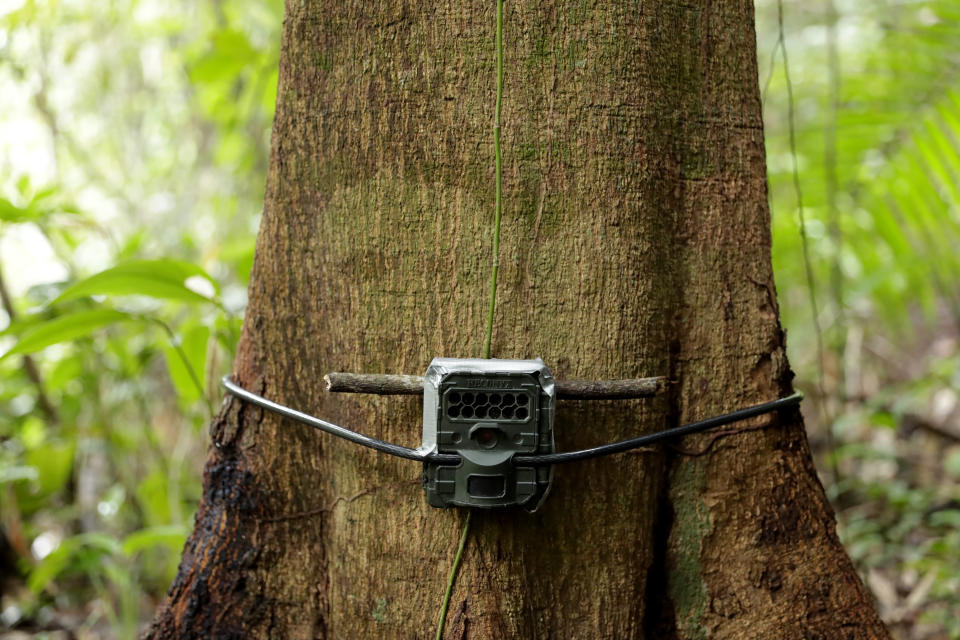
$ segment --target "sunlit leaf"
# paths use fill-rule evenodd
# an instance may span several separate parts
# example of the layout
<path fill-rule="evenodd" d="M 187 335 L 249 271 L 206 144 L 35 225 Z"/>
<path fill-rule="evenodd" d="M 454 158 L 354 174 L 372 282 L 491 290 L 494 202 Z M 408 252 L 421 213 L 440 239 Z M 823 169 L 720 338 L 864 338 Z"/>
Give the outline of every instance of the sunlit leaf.
<path fill-rule="evenodd" d="M 208 83 L 225 78 L 233 77 L 258 56 L 258 52 L 254 49 L 245 35 L 237 30 L 225 29 L 215 34 L 211 51 L 193 66 L 190 71 L 191 80 L 198 83 Z"/>
<path fill-rule="evenodd" d="M 73 464 L 75 447 L 71 442 L 48 441 L 27 453 L 26 460 L 28 464 L 36 468 L 39 474 L 38 483 L 40 493 L 46 495 L 53 493 L 63 487 L 69 479 Z"/>
<path fill-rule="evenodd" d="M 169 299 L 190 302 L 207 302 L 211 300 L 188 287 L 187 280 L 194 276 L 200 276 L 208 281 L 217 289 L 217 283 L 199 267 L 183 261 L 168 259 L 141 260 L 124 263 L 97 273 L 68 287 L 54 300 L 53 304 L 82 297 L 96 295 L 114 296 L 131 295 L 141 295 L 161 299 Z"/>
<path fill-rule="evenodd" d="M 112 309 L 94 309 L 74 312 L 32 325 L 23 330 L 17 343 L 3 355 L 0 359 L 16 354 L 30 353 L 41 350 L 51 345 L 85 336 L 101 328 L 117 323 L 137 319 L 128 314 Z"/>
<path fill-rule="evenodd" d="M 59 546 L 40 561 L 31 571 L 27 581 L 28 586 L 34 593 L 39 593 L 55 578 L 69 569 L 74 557 L 83 551 L 92 552 L 96 555 L 114 555 L 122 552 L 122 547 L 116 539 L 106 534 L 98 533 L 85 533 L 64 540 Z"/>
<path fill-rule="evenodd" d="M 124 553 L 132 555 L 146 549 L 162 546 L 178 552 L 183 546 L 189 531 L 185 525 L 166 525 L 142 529 L 127 536 L 122 543 Z"/>
<path fill-rule="evenodd" d="M 29 221 L 33 219 L 34 215 L 29 209 L 18 207 L 8 200 L 0 197 L 0 220 L 13 223 Z"/>

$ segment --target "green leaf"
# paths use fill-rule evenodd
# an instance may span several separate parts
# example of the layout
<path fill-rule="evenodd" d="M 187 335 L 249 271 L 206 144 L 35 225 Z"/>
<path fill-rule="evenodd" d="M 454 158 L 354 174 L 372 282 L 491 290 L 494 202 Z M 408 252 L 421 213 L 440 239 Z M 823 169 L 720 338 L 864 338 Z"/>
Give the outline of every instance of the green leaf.
<path fill-rule="evenodd" d="M 132 555 L 143 550 L 159 546 L 163 546 L 178 552 L 184 545 L 188 532 L 187 528 L 182 525 L 165 525 L 142 529 L 129 535 L 123 540 L 122 547 L 125 554 Z"/>
<path fill-rule="evenodd" d="M 48 217 L 53 214 L 62 213 L 75 215 L 79 213 L 75 207 L 59 202 L 57 187 L 47 187 L 35 193 L 26 206 L 18 206 L 6 198 L 0 198 L 0 221 L 15 223 L 37 221 Z"/>
<path fill-rule="evenodd" d="M 19 336 L 29 329 L 52 319 L 49 313 L 34 313 L 36 314 L 24 315 L 19 316 L 0 332 L 0 337 L 9 336 Z"/>
<path fill-rule="evenodd" d="M 75 449 L 72 442 L 48 442 L 28 452 L 25 457 L 25 463 L 37 469 L 38 477 L 36 488 L 36 496 L 46 496 L 58 491 L 66 485 L 70 478 L 73 467 L 75 455 Z"/>
<path fill-rule="evenodd" d="M 54 344 L 75 339 L 89 334 L 98 329 L 118 322 L 131 320 L 136 318 L 125 313 L 110 309 L 95 309 L 75 312 L 36 324 L 25 329 L 22 333 L 18 342 L 0 358 L 1 361 L 11 355 L 36 352 Z"/>
<path fill-rule="evenodd" d="M 179 396 L 184 403 L 192 403 L 201 398 L 201 390 L 197 384 L 204 386 L 207 347 L 210 331 L 206 326 L 198 325 L 186 330 L 183 334 L 180 347 L 187 360 L 187 364 L 174 346 L 169 345 L 164 348 L 168 371 L 175 388 Z M 188 362 L 193 374 L 187 367 Z"/>
<path fill-rule="evenodd" d="M 18 191 L 22 196 L 26 196 L 31 190 L 31 182 L 29 174 L 24 174 L 16 181 L 16 187 Z"/>
<path fill-rule="evenodd" d="M 248 65 L 257 58 L 259 54 L 243 33 L 230 29 L 226 29 L 219 32 L 214 36 L 212 50 L 191 66 L 190 73 L 191 80 L 196 83 L 203 84 L 232 79 L 236 76 Z"/>
<path fill-rule="evenodd" d="M 160 469 L 155 469 L 139 483 L 136 489 L 136 494 L 141 508 L 144 514 L 144 518 L 147 523 L 157 523 L 153 526 L 162 526 L 162 523 L 168 523 L 172 520 L 171 505 L 169 498 L 169 479 Z"/>
<path fill-rule="evenodd" d="M 947 472 L 955 478 L 960 480 L 960 447 L 953 447 L 945 457 L 944 466 Z"/>
<path fill-rule="evenodd" d="M 196 276 L 206 279 L 218 291 L 217 283 L 198 266 L 186 262 L 169 259 L 132 261 L 112 267 L 71 285 L 52 302 L 55 303 L 93 295 L 117 296 L 122 295 L 142 295 L 160 299 L 169 299 L 190 302 L 209 302 L 210 298 L 196 292 L 187 285 L 187 280 Z"/>
<path fill-rule="evenodd" d="M 950 528 L 955 530 L 960 528 L 960 510 L 952 509 L 936 511 L 930 515 L 930 526 Z"/>
<path fill-rule="evenodd" d="M 82 551 L 91 552 L 96 555 L 113 555 L 123 552 L 120 543 L 109 535 L 97 533 L 85 533 L 66 539 L 53 551 L 41 560 L 30 573 L 27 582 L 29 588 L 35 593 L 39 593 L 55 578 L 69 569 L 74 557 Z"/>
<path fill-rule="evenodd" d="M 32 220 L 34 216 L 32 211 L 15 205 L 7 199 L 0 198 L 0 220 L 14 223 Z"/>
<path fill-rule="evenodd" d="M 27 582 L 28 587 L 35 593 L 39 593 L 55 578 L 67 568 L 74 551 L 74 547 L 64 542 L 56 549 L 43 558 L 30 573 Z"/>

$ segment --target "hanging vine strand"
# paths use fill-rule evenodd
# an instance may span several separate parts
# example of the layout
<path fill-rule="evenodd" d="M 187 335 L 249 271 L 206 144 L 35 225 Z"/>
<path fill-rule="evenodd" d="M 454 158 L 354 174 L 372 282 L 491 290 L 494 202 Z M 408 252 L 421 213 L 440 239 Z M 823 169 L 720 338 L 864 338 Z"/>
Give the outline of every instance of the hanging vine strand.
<path fill-rule="evenodd" d="M 490 295 L 484 351 L 484 358 L 491 358 L 491 349 L 499 266 L 499 255 L 500 233 L 502 210 L 502 155 L 500 142 L 503 77 L 502 18 L 503 12 L 503 0 L 498 0 L 497 6 L 496 29 L 496 98 L 494 126 L 493 130 L 495 161 L 495 198 L 493 232 L 493 257 L 490 287 Z"/>
<path fill-rule="evenodd" d="M 817 390 L 820 397 L 819 412 L 824 425 L 824 431 L 827 445 L 831 453 L 829 457 L 832 474 L 835 484 L 842 479 L 834 455 L 836 448 L 832 430 L 832 418 L 827 409 L 827 397 L 825 387 L 825 371 L 823 331 L 820 318 L 816 281 L 812 266 L 798 165 L 793 86 L 790 75 L 788 57 L 784 34 L 783 0 L 777 1 L 778 38 L 777 42 L 782 56 L 783 68 L 787 94 L 787 119 L 789 144 L 792 161 L 792 180 L 796 198 L 802 253 L 809 303 L 816 342 L 818 375 L 817 380 Z"/>
<path fill-rule="evenodd" d="M 496 98 L 493 134 L 494 140 L 495 168 L 495 193 L 493 235 L 493 256 L 490 286 L 490 294 L 484 350 L 484 358 L 491 358 L 492 336 L 495 312 L 499 258 L 500 232 L 502 211 L 502 156 L 500 143 L 501 127 L 501 115 L 503 84 L 503 46 L 502 37 L 503 15 L 503 0 L 497 0 L 496 13 L 496 34 L 495 38 L 496 58 Z M 462 559 L 464 550 L 469 537 L 472 511 L 468 511 L 464 522 L 459 544 L 450 572 L 447 586 L 441 607 L 436 636 L 436 640 L 441 640 L 456 578 Z"/>

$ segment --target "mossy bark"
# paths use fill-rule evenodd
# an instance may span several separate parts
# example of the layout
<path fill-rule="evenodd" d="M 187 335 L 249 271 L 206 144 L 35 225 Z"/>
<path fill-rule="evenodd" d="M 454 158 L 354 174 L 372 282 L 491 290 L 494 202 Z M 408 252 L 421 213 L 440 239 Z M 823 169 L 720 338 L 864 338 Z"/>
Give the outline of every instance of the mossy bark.
<path fill-rule="evenodd" d="M 657 400 L 562 402 L 555 431 L 562 450 L 628 437 L 788 394 L 791 389 L 773 282 L 752 4 L 743 1 L 509 2 L 505 12 L 504 214 L 493 350 L 496 358 L 542 357 L 558 378 L 628 378 L 663 374 L 676 382 Z M 491 260 L 493 208 L 494 2 L 289 1 L 287 6 L 267 196 L 234 379 L 273 399 L 408 447 L 419 444 L 420 399 L 324 395 L 321 377 L 329 370 L 421 374 L 433 356 L 482 356 Z M 885 638 L 886 634 L 835 534 L 833 515 L 813 468 L 799 412 L 759 418 L 728 438 L 704 434 L 658 450 L 559 467 L 553 492 L 541 512 L 477 511 L 445 632 L 448 638 Z M 381 456 L 229 399 L 214 423 L 203 500 L 176 579 L 148 637 L 431 638 L 464 513 L 428 508 L 420 490 L 418 464 Z"/>

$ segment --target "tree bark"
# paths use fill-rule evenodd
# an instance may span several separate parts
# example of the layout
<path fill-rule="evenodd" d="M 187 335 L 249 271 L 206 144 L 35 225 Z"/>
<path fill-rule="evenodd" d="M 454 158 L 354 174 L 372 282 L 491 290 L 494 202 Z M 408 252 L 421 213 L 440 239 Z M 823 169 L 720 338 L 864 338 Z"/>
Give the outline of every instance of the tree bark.
<path fill-rule="evenodd" d="M 509 2 L 505 11 L 504 210 L 493 347 L 496 358 L 542 357 L 558 379 L 612 379 L 664 375 L 674 382 L 666 394 L 648 400 L 564 402 L 556 418 L 558 449 L 567 450 L 620 439 L 787 395 L 791 386 L 772 275 L 763 139 L 751 2 L 658 2 Z M 421 373 L 433 356 L 482 356 L 492 245 L 495 2 L 332 1 L 287 2 L 267 194 L 234 380 L 271 399 L 410 447 L 419 444 L 420 399 L 324 394 L 322 376 L 328 371 Z M 723 437 L 705 433 L 661 449 L 558 467 L 552 494 L 540 512 L 478 510 L 454 592 L 445 638 L 888 638 L 835 532 L 834 517 L 813 467 L 799 411 L 760 417 Z M 177 576 L 148 638 L 431 638 L 465 512 L 428 508 L 420 488 L 418 464 L 379 455 L 228 399 L 213 424 L 203 500 Z"/>

